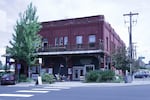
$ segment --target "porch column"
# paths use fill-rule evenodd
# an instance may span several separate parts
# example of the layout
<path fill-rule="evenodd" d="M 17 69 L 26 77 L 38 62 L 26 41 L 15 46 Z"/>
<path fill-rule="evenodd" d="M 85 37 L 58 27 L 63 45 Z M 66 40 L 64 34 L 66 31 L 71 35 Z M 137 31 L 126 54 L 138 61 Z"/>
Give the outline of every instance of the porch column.
<path fill-rule="evenodd" d="M 98 55 L 99 67 L 99 69 L 104 69 L 104 64 L 105 64 L 104 60 L 104 56 L 100 55 Z"/>
<path fill-rule="evenodd" d="M 65 56 L 66 65 L 67 71 L 68 76 L 67 77 L 68 80 L 72 80 L 72 67 L 70 63 L 71 62 L 69 62 L 71 57 L 69 56 Z"/>

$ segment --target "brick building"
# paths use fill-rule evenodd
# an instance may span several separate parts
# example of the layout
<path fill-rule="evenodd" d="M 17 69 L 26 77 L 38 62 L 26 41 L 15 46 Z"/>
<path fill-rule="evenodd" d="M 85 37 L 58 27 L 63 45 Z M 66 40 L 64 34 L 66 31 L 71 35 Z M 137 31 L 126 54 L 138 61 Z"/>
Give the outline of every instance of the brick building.
<path fill-rule="evenodd" d="M 109 23 L 106 22 L 104 16 L 102 15 L 98 15 L 96 16 L 84 17 L 80 18 L 76 18 L 60 20 L 54 21 L 42 22 L 42 28 L 40 32 L 39 33 L 42 37 L 42 46 L 39 50 L 38 52 L 38 56 L 42 58 L 42 67 L 43 71 L 47 71 L 47 72 L 55 74 L 59 74 L 67 76 L 70 76 L 70 79 L 75 80 L 80 80 L 80 76 L 84 76 L 86 72 L 90 70 L 109 69 L 111 68 L 111 55 L 114 50 L 119 47 L 125 46 L 124 42 L 123 42 L 114 30 Z"/>

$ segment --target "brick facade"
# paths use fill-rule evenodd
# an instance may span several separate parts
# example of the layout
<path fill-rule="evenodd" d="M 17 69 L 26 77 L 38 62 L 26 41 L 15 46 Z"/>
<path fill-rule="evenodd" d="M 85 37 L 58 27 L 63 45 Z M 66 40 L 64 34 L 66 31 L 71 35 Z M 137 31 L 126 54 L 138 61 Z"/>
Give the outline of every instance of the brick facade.
<path fill-rule="evenodd" d="M 48 72 L 48 69 L 50 69 L 50 73 L 57 74 L 61 74 L 66 76 L 70 76 L 70 79 L 75 80 L 79 80 L 78 74 L 80 76 L 84 76 L 88 69 L 94 70 L 97 69 L 101 69 L 105 68 L 110 69 L 111 67 L 111 54 L 114 50 L 118 48 L 118 47 L 125 46 L 124 42 L 123 42 L 114 30 L 109 23 L 106 22 L 104 16 L 102 15 L 98 15 L 96 16 L 84 17 L 80 18 L 76 18 L 60 20 L 54 21 L 42 22 L 42 28 L 40 32 L 39 33 L 42 37 L 42 46 L 39 50 L 38 54 L 43 60 L 43 64 L 42 68 L 45 68 Z M 63 65 L 63 67 L 60 66 Z"/>

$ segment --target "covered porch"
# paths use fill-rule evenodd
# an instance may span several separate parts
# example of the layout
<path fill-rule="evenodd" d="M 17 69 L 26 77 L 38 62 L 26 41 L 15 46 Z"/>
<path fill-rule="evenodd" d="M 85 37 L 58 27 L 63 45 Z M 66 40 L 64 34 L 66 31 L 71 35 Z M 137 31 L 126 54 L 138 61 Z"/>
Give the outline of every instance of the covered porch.
<path fill-rule="evenodd" d="M 103 51 L 99 50 L 84 50 L 80 51 L 69 51 L 45 52 L 39 52 L 38 55 L 41 59 L 42 57 L 42 71 L 46 72 L 50 74 L 57 75 L 65 76 L 67 79 L 72 80 L 76 80 L 76 81 L 80 80 L 83 75 L 84 77 L 86 73 L 91 70 L 97 70 L 104 69 L 104 65 L 106 65 L 105 55 Z"/>

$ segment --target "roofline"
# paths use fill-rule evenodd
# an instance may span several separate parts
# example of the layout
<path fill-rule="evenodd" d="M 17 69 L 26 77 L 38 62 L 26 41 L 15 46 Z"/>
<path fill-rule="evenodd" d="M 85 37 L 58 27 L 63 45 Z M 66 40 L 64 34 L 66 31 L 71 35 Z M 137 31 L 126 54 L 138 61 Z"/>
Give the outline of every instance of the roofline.
<path fill-rule="evenodd" d="M 73 20 L 82 19 L 96 17 L 102 17 L 104 21 L 105 17 L 104 15 L 94 15 L 92 16 L 84 16 L 76 17 L 70 18 L 72 17 L 68 18 L 60 19 L 56 19 L 49 21 L 45 21 L 39 23 L 45 24 L 44 23 L 57 22 L 62 21 Z"/>

